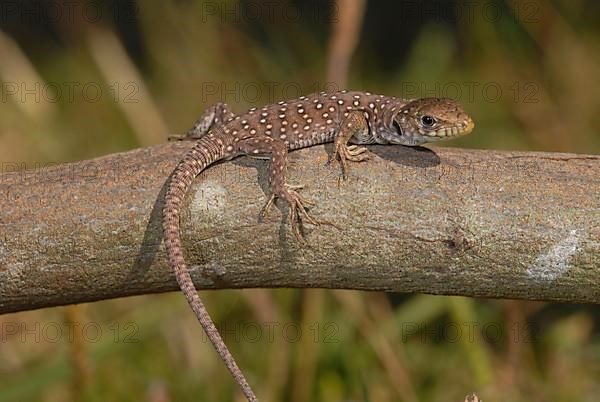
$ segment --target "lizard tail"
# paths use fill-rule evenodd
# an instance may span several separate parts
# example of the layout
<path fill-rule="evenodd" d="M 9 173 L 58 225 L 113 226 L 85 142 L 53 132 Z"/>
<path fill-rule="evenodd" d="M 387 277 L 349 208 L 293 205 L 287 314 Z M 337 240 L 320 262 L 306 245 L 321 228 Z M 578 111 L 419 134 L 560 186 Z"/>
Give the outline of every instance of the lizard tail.
<path fill-rule="evenodd" d="M 201 325 L 227 367 L 241 388 L 248 401 L 254 402 L 258 401 L 245 377 L 221 337 L 205 306 L 198 295 L 184 260 L 183 251 L 180 235 L 180 211 L 183 200 L 194 178 L 209 165 L 223 158 L 225 153 L 225 148 L 230 145 L 224 136 L 217 134 L 213 137 L 204 137 L 198 140 L 195 146 L 188 152 L 177 166 L 171 176 L 166 195 L 163 210 L 163 228 L 165 244 L 170 264 L 174 271 L 180 287 Z"/>

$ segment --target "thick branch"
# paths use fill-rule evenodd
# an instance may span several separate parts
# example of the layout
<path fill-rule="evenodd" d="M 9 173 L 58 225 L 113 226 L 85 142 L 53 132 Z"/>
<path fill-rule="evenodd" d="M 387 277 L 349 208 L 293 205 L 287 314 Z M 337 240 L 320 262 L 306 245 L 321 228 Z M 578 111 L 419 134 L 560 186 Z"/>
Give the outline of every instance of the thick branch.
<path fill-rule="evenodd" d="M 263 222 L 258 222 L 259 211 L 268 195 L 268 162 L 244 158 L 211 167 L 196 180 L 183 213 L 182 234 L 194 280 L 199 288 L 290 287 L 320 287 L 586 302 L 600 302 L 600 157 L 579 155 L 477 151 L 437 148 L 432 150 L 391 147 L 371 147 L 374 157 L 368 163 L 352 164 L 349 181 L 338 184 L 338 169 L 326 165 L 328 154 L 321 146 L 290 153 L 289 182 L 307 184 L 303 196 L 317 202 L 311 213 L 332 225 L 305 228 L 309 245 L 301 247 L 290 234 L 285 207 L 272 209 Z M 0 175 L 0 229 L 0 313 L 178 289 L 173 275 L 166 262 L 160 225 L 164 181 L 189 144 L 170 144 L 47 169 Z"/>

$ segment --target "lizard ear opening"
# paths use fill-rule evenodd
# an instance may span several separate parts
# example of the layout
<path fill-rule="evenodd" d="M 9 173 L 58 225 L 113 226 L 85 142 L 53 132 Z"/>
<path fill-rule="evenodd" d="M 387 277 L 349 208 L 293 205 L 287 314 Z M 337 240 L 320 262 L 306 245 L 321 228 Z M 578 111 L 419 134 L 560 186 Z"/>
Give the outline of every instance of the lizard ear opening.
<path fill-rule="evenodd" d="M 399 136 L 403 136 L 404 133 L 403 132 L 402 128 L 397 120 L 395 119 L 396 118 L 392 119 L 392 125 L 395 130 Z"/>

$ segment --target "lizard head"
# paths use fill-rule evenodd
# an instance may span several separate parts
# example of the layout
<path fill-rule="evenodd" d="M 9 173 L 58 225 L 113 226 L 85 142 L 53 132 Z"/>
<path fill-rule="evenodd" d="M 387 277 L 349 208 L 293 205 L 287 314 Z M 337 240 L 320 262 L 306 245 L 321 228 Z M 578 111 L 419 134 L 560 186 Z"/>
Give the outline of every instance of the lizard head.
<path fill-rule="evenodd" d="M 407 103 L 396 111 L 391 120 L 390 131 L 383 135 L 389 143 L 413 146 L 431 142 L 453 138 L 468 134 L 474 129 L 474 121 L 465 111 L 459 103 L 451 99 L 429 98 L 421 98 Z"/>

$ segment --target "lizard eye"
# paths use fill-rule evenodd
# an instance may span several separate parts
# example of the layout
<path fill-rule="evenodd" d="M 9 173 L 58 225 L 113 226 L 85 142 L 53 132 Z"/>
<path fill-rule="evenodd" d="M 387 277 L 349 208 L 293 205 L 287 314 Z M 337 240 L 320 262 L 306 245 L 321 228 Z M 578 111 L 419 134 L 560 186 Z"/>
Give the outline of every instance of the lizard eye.
<path fill-rule="evenodd" d="M 432 118 L 434 117 L 427 115 L 425 115 L 421 117 L 421 121 L 424 126 L 427 127 L 432 127 L 436 122 L 435 118 Z"/>

